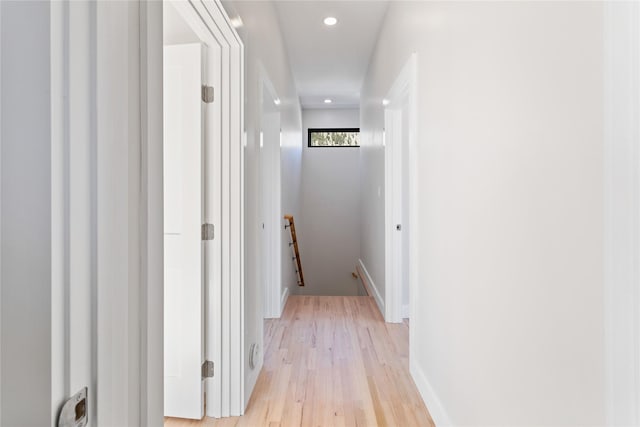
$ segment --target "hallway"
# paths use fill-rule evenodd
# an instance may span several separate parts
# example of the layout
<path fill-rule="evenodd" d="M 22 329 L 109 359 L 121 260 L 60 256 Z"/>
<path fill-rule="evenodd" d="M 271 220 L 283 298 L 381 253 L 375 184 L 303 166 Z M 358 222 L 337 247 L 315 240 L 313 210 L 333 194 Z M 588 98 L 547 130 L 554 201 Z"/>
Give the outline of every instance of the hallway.
<path fill-rule="evenodd" d="M 372 297 L 361 297 L 290 296 L 281 319 L 265 320 L 265 359 L 263 368 L 244 416 L 221 419 L 204 418 L 203 422 L 168 418 L 165 427 L 206 426 L 377 426 L 428 426 L 434 424 L 409 374 L 408 348 L 409 333 L 408 324 L 385 324 Z"/>
<path fill-rule="evenodd" d="M 640 1 L 240 0 L 0 1 L 0 427 L 85 426 L 97 427 L 298 426 L 640 427 Z M 295 218 L 295 236 L 285 215 Z"/>

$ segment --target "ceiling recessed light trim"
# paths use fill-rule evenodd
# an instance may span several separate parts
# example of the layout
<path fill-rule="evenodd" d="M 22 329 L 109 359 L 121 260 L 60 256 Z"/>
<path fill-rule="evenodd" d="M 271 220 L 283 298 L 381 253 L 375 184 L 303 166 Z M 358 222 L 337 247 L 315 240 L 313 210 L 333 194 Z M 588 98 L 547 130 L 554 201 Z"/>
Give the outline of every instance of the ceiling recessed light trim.
<path fill-rule="evenodd" d="M 274 101 L 275 106 L 276 105 L 280 105 L 281 104 L 281 100 L 278 98 L 277 97 Z"/>
<path fill-rule="evenodd" d="M 338 21 L 337 20 L 336 18 L 332 16 L 328 16 L 323 21 L 326 26 L 332 26 L 336 25 Z"/>
<path fill-rule="evenodd" d="M 324 99 L 324 103 L 327 104 L 331 104 L 333 102 L 332 99 L 326 98 L 328 99 Z"/>

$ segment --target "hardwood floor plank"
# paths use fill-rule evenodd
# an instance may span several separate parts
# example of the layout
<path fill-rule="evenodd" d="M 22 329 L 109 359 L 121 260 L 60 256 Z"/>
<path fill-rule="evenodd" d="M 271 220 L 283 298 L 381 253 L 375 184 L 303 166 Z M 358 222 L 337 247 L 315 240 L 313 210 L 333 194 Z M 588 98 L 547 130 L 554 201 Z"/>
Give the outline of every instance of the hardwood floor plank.
<path fill-rule="evenodd" d="M 386 325 L 372 297 L 290 296 L 281 318 L 265 320 L 264 365 L 244 416 L 221 419 L 206 418 L 201 421 L 166 418 L 164 427 L 280 427 L 303 426 L 316 427 L 435 426 L 409 374 L 409 322 Z"/>

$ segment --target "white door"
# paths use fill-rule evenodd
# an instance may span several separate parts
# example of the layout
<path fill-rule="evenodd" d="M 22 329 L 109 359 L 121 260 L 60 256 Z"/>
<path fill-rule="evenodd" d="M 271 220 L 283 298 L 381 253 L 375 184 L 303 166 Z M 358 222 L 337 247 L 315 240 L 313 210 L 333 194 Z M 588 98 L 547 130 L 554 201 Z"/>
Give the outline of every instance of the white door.
<path fill-rule="evenodd" d="M 201 366 L 204 360 L 203 253 L 201 230 L 203 211 L 203 171 L 202 165 L 203 135 L 201 87 L 203 64 L 203 46 L 199 44 L 171 45 L 164 48 L 164 271 L 164 400 L 165 416 L 200 419 L 204 416 L 203 385 Z"/>
<path fill-rule="evenodd" d="M 407 235 L 408 221 L 408 210 L 406 213 L 405 195 L 406 191 L 403 187 L 409 183 L 404 181 L 405 169 L 409 163 L 403 160 L 403 140 L 407 136 L 403 129 L 403 111 L 396 105 L 392 104 L 385 112 L 385 138 L 386 142 L 385 163 L 385 211 L 385 224 L 386 228 L 385 237 L 387 241 L 385 245 L 386 271 L 385 275 L 387 286 L 385 316 L 386 322 L 401 322 L 403 316 L 401 312 L 404 301 L 405 283 L 407 284 L 406 291 L 408 299 L 408 252 L 406 248 L 408 241 L 403 238 Z"/>

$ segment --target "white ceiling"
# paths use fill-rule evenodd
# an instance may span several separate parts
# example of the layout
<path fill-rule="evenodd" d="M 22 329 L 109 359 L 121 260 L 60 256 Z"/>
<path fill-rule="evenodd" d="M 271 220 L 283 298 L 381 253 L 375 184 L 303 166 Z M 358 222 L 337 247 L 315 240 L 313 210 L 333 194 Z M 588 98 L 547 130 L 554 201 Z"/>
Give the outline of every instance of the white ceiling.
<path fill-rule="evenodd" d="M 275 4 L 301 103 L 303 108 L 337 108 L 358 107 L 360 91 L 374 46 L 388 6 L 388 1 L 316 1 L 276 1 Z M 338 23 L 331 27 L 324 25 L 323 21 L 328 15 L 338 18 Z M 326 97 L 332 99 L 333 103 L 328 105 L 323 102 Z"/>

